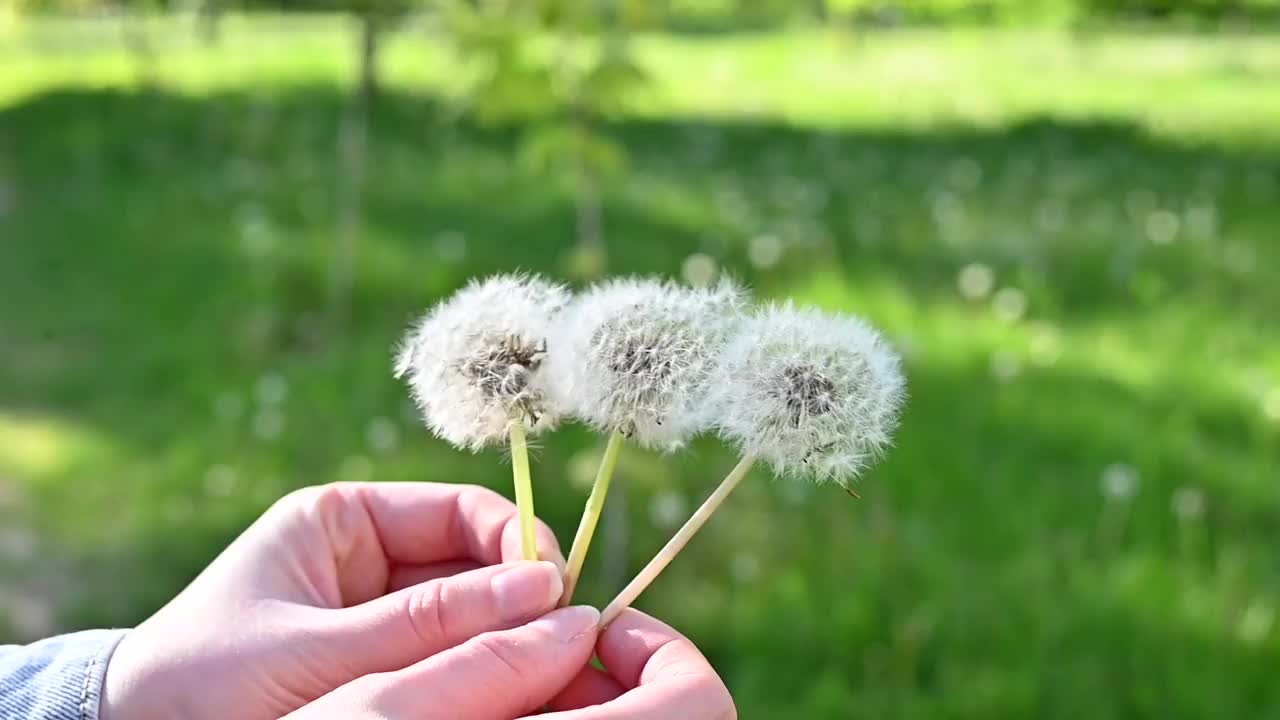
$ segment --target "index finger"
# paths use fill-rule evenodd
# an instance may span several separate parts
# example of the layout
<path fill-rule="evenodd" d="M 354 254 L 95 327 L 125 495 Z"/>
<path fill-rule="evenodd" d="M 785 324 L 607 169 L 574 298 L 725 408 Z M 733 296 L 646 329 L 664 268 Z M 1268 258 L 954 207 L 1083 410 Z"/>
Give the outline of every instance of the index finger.
<path fill-rule="evenodd" d="M 626 611 L 601 634 L 597 644 L 597 655 L 620 688 L 630 688 L 615 698 L 606 699 L 610 693 L 598 677 L 592 680 L 581 676 L 553 703 L 552 707 L 570 707 L 595 693 L 602 704 L 538 716 L 540 720 L 658 720 L 676 717 L 698 720 L 729 720 L 737 716 L 731 696 L 714 669 L 692 642 L 667 625 L 641 612 L 632 609 Z M 591 691 L 584 692 L 582 682 L 594 685 Z"/>
<path fill-rule="evenodd" d="M 388 561 L 399 566 L 421 566 L 456 560 L 470 560 L 487 565 L 518 559 L 518 513 L 515 505 L 497 492 L 475 485 L 405 482 L 401 483 L 354 483 L 329 486 L 362 508 Z M 539 521 L 537 527 L 539 554 L 545 559 L 562 564 L 558 542 L 549 528 Z"/>

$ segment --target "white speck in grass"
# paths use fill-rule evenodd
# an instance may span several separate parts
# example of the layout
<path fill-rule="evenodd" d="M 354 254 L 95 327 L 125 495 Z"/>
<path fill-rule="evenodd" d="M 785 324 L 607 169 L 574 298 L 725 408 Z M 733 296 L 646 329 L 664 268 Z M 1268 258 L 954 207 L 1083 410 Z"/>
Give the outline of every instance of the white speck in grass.
<path fill-rule="evenodd" d="M 1176 239 L 1180 225 L 1180 221 L 1177 215 L 1166 209 L 1152 211 L 1147 217 L 1145 224 L 1145 231 L 1149 240 L 1155 245 L 1168 245 Z"/>
<path fill-rule="evenodd" d="M 1214 205 L 1206 203 L 1189 208 L 1185 214 L 1185 222 L 1188 234 L 1199 239 L 1213 239 L 1217 234 L 1217 211 Z"/>
<path fill-rule="evenodd" d="M 651 521 L 657 529 L 668 530 L 676 528 L 685 520 L 687 513 L 687 502 L 683 495 L 673 490 L 664 490 L 655 494 L 650 501 L 649 512 Z"/>
<path fill-rule="evenodd" d="M 1053 365 L 1060 359 L 1062 352 L 1062 343 L 1060 334 L 1053 326 L 1045 324 L 1038 324 L 1035 329 L 1030 340 L 1030 356 L 1033 363 L 1041 367 L 1048 367 Z"/>
<path fill-rule="evenodd" d="M 1022 318 L 1028 309 L 1028 301 L 1026 295 L 1019 289 L 1011 287 L 1005 287 L 996 292 L 992 299 L 992 309 L 997 318 L 1003 321 L 1011 323 L 1016 322 Z"/>
<path fill-rule="evenodd" d="M 556 316 L 570 299 L 566 288 L 534 276 L 500 275 L 473 282 L 430 310 L 412 327 L 396 352 L 395 375 L 406 380 L 427 425 L 435 434 L 458 447 L 474 450 L 507 443 L 510 422 L 521 422 L 532 434 L 556 426 L 560 413 L 548 396 L 545 361 L 549 353 L 549 335 Z"/>
<path fill-rule="evenodd" d="M 971 301 L 981 300 L 989 295 L 994 287 L 995 277 L 993 270 L 988 266 L 982 263 L 971 263 L 962 268 L 957 277 L 957 287 L 962 297 Z"/>
<path fill-rule="evenodd" d="M 30 530 L 24 527 L 11 525 L 0 529 L 0 555 L 10 560 L 22 562 L 32 559 L 35 555 L 38 543 L 36 535 Z"/>
<path fill-rule="evenodd" d="M 774 267 L 781 261 L 784 251 L 784 245 L 776 235 L 766 234 L 757 236 L 751 240 L 748 252 L 750 262 L 759 269 L 769 269 Z"/>
<path fill-rule="evenodd" d="M 393 452 L 399 444 L 399 427 L 392 419 L 384 417 L 375 417 L 369 423 L 366 430 L 366 442 L 370 450 L 376 453 L 383 454 Z"/>
<path fill-rule="evenodd" d="M 598 284 L 578 296 L 559 316 L 550 337 L 556 352 L 549 354 L 546 371 L 550 392 L 557 406 L 605 433 L 620 431 L 644 447 L 674 449 L 710 425 L 708 398 L 712 376 L 724 345 L 734 330 L 746 301 L 745 291 L 727 279 L 710 288 L 693 289 L 666 282 L 647 279 L 621 279 Z"/>
<path fill-rule="evenodd" d="M 1280 423 L 1280 386 L 1276 386 L 1267 391 L 1262 400 L 1262 410 L 1265 416 L 1270 420 L 1274 422 Z"/>
<path fill-rule="evenodd" d="M 682 276 L 689 285 L 696 287 L 705 287 L 710 285 L 714 280 L 718 272 L 718 262 L 712 257 L 704 253 L 695 253 L 688 256 L 682 264 Z"/>
<path fill-rule="evenodd" d="M 262 407 L 255 415 L 252 424 L 252 432 L 259 439 L 266 442 L 277 440 L 283 433 L 286 423 L 284 414 L 275 406 Z"/>
<path fill-rule="evenodd" d="M 52 598 L 40 597 L 25 593 L 19 593 L 10 597 L 8 601 L 11 625 L 19 637 L 25 639 L 32 639 L 44 637 L 53 633 L 55 627 Z"/>
<path fill-rule="evenodd" d="M 1100 484 L 1103 495 L 1108 501 L 1119 502 L 1129 502 L 1137 493 L 1140 486 L 1140 476 L 1135 467 L 1125 463 L 1115 463 L 1103 468 Z"/>
<path fill-rule="evenodd" d="M 597 449 L 583 449 L 573 454 L 568 463 L 567 472 L 569 482 L 575 489 L 585 492 L 593 486 L 596 473 L 601 461 L 602 453 Z"/>
<path fill-rule="evenodd" d="M 741 584 L 751 584 L 759 578 L 761 571 L 761 563 L 756 555 L 745 550 L 734 555 L 730 563 L 730 571 L 735 581 Z"/>
<path fill-rule="evenodd" d="M 467 242 L 466 237 L 463 233 L 453 230 L 448 230 L 438 234 L 434 240 L 434 252 L 441 261 L 451 264 L 459 263 L 465 259 L 467 252 Z"/>
<path fill-rule="evenodd" d="M 1205 514 L 1206 502 L 1203 492 L 1198 488 L 1187 486 L 1177 489 L 1171 498 L 1171 506 L 1175 516 L 1184 521 L 1194 521 L 1199 519 Z"/>
<path fill-rule="evenodd" d="M 239 420 L 244 411 L 244 402 L 240 395 L 231 391 L 226 391 L 219 394 L 215 399 L 213 404 L 214 414 L 220 421 L 230 423 Z"/>
<path fill-rule="evenodd" d="M 1261 598 L 1255 598 L 1248 605 L 1241 615 L 1237 625 L 1237 634 L 1242 641 L 1250 645 L 1261 645 L 1271 633 L 1274 627 L 1276 614 L 1275 607 L 1267 601 Z"/>
<path fill-rule="evenodd" d="M 1257 257 L 1253 248 L 1245 243 L 1235 242 L 1226 244 L 1223 254 L 1224 265 L 1233 272 L 1239 275 L 1247 275 L 1257 269 Z"/>
<path fill-rule="evenodd" d="M 271 254 L 275 247 L 276 239 L 270 220 L 264 208 L 256 204 L 247 204 L 240 207 L 237 211 L 237 221 L 243 252 L 251 258 L 262 258 Z"/>
<path fill-rule="evenodd" d="M 273 406 L 282 404 L 287 398 L 289 389 L 288 380 L 278 372 L 270 372 L 261 376 L 257 381 L 255 387 L 255 394 L 259 403 L 265 406 Z"/>
<path fill-rule="evenodd" d="M 204 477 L 204 488 L 207 496 L 220 498 L 227 497 L 234 491 L 237 480 L 236 471 L 230 466 L 223 464 L 217 464 L 208 468 Z"/>
<path fill-rule="evenodd" d="M 890 446 L 906 389 L 899 358 L 879 333 L 857 318 L 831 315 L 814 309 L 797 309 L 789 303 L 769 306 L 744 319 L 726 348 L 712 384 L 720 435 L 743 453 L 754 453 L 781 475 L 844 483 L 852 480 Z"/>
<path fill-rule="evenodd" d="M 1021 374 L 1023 367 L 1021 358 L 1015 353 L 1003 350 L 999 350 L 992 353 L 990 361 L 990 371 L 993 378 L 1002 383 L 1008 383 L 1013 381 Z"/>
<path fill-rule="evenodd" d="M 366 456 L 361 454 L 352 454 L 343 459 L 337 470 L 337 476 L 340 481 L 361 483 L 372 481 L 374 470 L 372 461 Z"/>

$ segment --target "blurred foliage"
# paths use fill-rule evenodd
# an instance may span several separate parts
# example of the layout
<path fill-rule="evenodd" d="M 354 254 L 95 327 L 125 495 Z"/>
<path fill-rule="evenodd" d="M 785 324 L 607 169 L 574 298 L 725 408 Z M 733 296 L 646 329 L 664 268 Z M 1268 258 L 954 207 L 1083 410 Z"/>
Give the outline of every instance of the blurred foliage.
<path fill-rule="evenodd" d="M 298 486 L 339 479 L 479 482 L 505 491 L 510 478 L 498 454 L 465 455 L 427 436 L 390 371 L 390 348 L 414 314 L 475 276 L 520 267 L 562 277 L 582 265 L 573 250 L 581 185 L 562 153 L 584 140 L 566 120 L 574 102 L 586 104 L 600 148 L 594 187 L 608 224 L 609 269 L 704 280 L 726 271 L 750 281 L 762 298 L 788 298 L 866 315 L 904 351 L 912 396 L 896 451 L 862 483 L 860 502 L 838 491 L 753 477 L 639 604 L 690 634 L 722 670 L 746 718 L 1278 718 L 1280 468 L 1280 247 L 1274 241 L 1280 205 L 1280 44 L 1273 36 L 1033 31 L 794 32 L 680 37 L 626 25 L 625 66 L 597 92 L 566 91 L 565 76 L 587 85 L 607 45 L 598 30 L 583 29 L 568 52 L 543 30 L 502 30 L 495 50 L 471 49 L 469 35 L 409 24 L 386 34 L 385 93 L 371 102 L 363 233 L 352 263 L 350 322 L 338 333 L 325 317 L 341 186 L 335 155 L 357 60 L 343 19 L 229 15 L 217 45 L 197 43 L 179 19 L 142 24 L 163 65 L 145 88 L 112 25 L 31 19 L 0 42 L 0 187 L 0 642 L 73 626 L 133 624 L 167 600 L 274 499 Z M 734 461 L 728 450 L 710 439 L 669 458 L 628 450 L 618 468 L 633 573 Z M 535 470 L 539 511 L 568 542 L 602 442 L 573 424 L 544 439 Z M 488 111 L 493 54 L 507 52 L 545 71 L 534 88 L 546 99 Z M 601 604 L 617 589 L 597 552 L 588 563 L 582 598 Z"/>

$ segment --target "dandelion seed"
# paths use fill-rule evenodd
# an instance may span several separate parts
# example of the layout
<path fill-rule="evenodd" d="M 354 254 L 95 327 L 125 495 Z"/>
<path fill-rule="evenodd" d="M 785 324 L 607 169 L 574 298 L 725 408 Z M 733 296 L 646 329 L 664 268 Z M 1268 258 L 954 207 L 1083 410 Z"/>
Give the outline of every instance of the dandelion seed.
<path fill-rule="evenodd" d="M 1102 472 L 1100 486 L 1105 497 L 1109 500 L 1121 502 L 1127 502 L 1135 496 L 1138 490 L 1140 482 L 1139 474 L 1133 466 L 1123 463 L 1116 463 L 1107 466 Z"/>
<path fill-rule="evenodd" d="M 255 387 L 257 400 L 264 405 L 278 405 L 284 402 L 288 394 L 288 380 L 278 373 L 272 372 L 263 375 L 257 382 Z"/>
<path fill-rule="evenodd" d="M 606 626 L 637 598 L 699 531 L 759 459 L 771 465 L 778 474 L 822 481 L 849 482 L 889 446 L 905 391 L 898 358 L 876 332 L 859 320 L 781 305 L 767 309 L 743 321 L 735 339 L 728 343 L 714 381 L 720 435 L 740 448 L 743 458 L 654 558 L 645 567 L 602 612 L 600 626 Z"/>
<path fill-rule="evenodd" d="M 711 377 L 744 303 L 744 292 L 726 279 L 713 288 L 692 289 L 654 280 L 620 280 L 603 284 L 579 296 L 561 315 L 551 338 L 557 350 L 549 357 L 547 372 L 552 393 L 558 405 L 610 436 L 568 558 L 563 603 L 570 600 L 605 501 L 623 437 L 643 446 L 673 449 L 707 426 Z"/>
<path fill-rule="evenodd" d="M 660 529 L 671 529 L 677 527 L 687 512 L 687 503 L 683 495 L 675 491 L 667 490 L 654 495 L 650 502 L 649 511 L 650 517 L 654 526 Z"/>
<path fill-rule="evenodd" d="M 973 301 L 983 299 L 991 293 L 994 285 L 994 274 L 990 267 L 981 263 L 972 263 L 962 268 L 957 277 L 957 286 L 960 293 L 965 299 Z"/>
<path fill-rule="evenodd" d="M 709 381 L 746 299 L 740 287 L 726 280 L 711 289 L 691 289 L 653 280 L 621 280 L 605 283 L 579 296 L 560 316 L 552 335 L 557 351 L 549 357 L 547 371 L 551 392 L 557 404 L 604 433 L 620 431 L 630 440 L 645 447 L 676 447 L 707 425 Z"/>
<path fill-rule="evenodd" d="M 990 360 L 990 371 L 993 378 L 1002 383 L 1012 382 L 1022 371 L 1022 361 L 1018 355 L 1008 351 L 1000 350 L 993 353 Z"/>
<path fill-rule="evenodd" d="M 399 429 L 395 422 L 388 418 L 382 417 L 376 417 L 370 421 L 366 430 L 366 443 L 371 450 L 377 453 L 388 453 L 393 451 L 399 443 Z"/>
<path fill-rule="evenodd" d="M 13 526 L 0 529 L 0 556 L 20 562 L 24 562 L 34 557 L 38 546 L 37 538 L 35 534 L 26 528 Z"/>
<path fill-rule="evenodd" d="M 406 379 L 427 424 L 435 434 L 461 448 L 474 450 L 506 442 L 510 422 L 517 420 L 533 433 L 554 427 L 559 415 L 548 399 L 542 366 L 547 355 L 548 339 L 554 317 L 569 300 L 564 287 L 522 275 L 503 275 L 472 283 L 422 317 L 400 346 L 395 366 L 395 376 Z"/>
<path fill-rule="evenodd" d="M 269 442 L 278 439 L 282 434 L 285 428 L 285 416 L 277 409 L 273 407 L 262 408 L 254 417 L 252 427 L 253 434 L 261 440 Z"/>
<path fill-rule="evenodd" d="M 1032 336 L 1029 349 L 1032 361 L 1042 367 L 1054 365 L 1062 355 L 1062 344 L 1059 332 L 1052 325 L 1038 325 Z"/>
<path fill-rule="evenodd" d="M 713 386 L 720 389 L 717 406 L 720 433 L 745 454 L 755 454 L 772 465 L 777 474 L 839 480 L 855 476 L 889 445 L 905 388 L 898 359 L 877 332 L 859 320 L 785 306 L 775 306 L 745 321 L 735 339 L 727 346 Z"/>
<path fill-rule="evenodd" d="M 210 467 L 206 472 L 204 480 L 204 489 L 209 496 L 221 498 L 229 496 L 234 489 L 237 479 L 235 470 L 227 465 L 218 464 Z"/>
<path fill-rule="evenodd" d="M 501 275 L 472 283 L 432 310 L 415 325 L 402 343 L 395 362 L 395 375 L 406 380 L 430 430 L 456 446 L 476 450 L 509 439 L 524 559 L 537 560 L 535 523 L 526 434 L 554 427 L 560 415 L 547 396 L 544 363 L 548 353 L 548 337 L 555 317 L 570 299 L 562 286 L 524 275 Z"/>
<path fill-rule="evenodd" d="M 784 251 L 783 243 L 775 235 L 760 235 L 751 240 L 748 251 L 748 258 L 755 267 L 762 269 L 769 269 L 774 267 L 781 261 Z"/>
<path fill-rule="evenodd" d="M 695 287 L 705 287 L 710 285 L 718 272 L 718 265 L 715 259 L 704 253 L 694 253 L 686 258 L 682 265 L 682 275 L 686 282 Z"/>
<path fill-rule="evenodd" d="M 1250 602 L 1240 619 L 1237 626 L 1237 633 L 1241 640 L 1250 645 L 1260 645 L 1271 632 L 1275 624 L 1276 611 L 1273 605 L 1262 599 L 1258 598 Z"/>
<path fill-rule="evenodd" d="M 1007 287 L 997 291 L 992 300 L 992 309 L 997 318 L 1010 323 L 1016 322 L 1024 316 L 1028 306 L 1028 302 L 1025 294 L 1017 288 Z"/>
<path fill-rule="evenodd" d="M 1204 515 L 1206 503 L 1203 492 L 1196 487 L 1181 487 L 1172 495 L 1171 506 L 1174 513 L 1181 521 L 1195 521 Z"/>
<path fill-rule="evenodd" d="M 1152 243 L 1158 245 L 1166 245 L 1172 243 L 1176 237 L 1180 226 L 1180 221 L 1178 216 L 1168 210 L 1161 209 L 1152 212 L 1146 217 L 1145 228 L 1146 234 Z"/>

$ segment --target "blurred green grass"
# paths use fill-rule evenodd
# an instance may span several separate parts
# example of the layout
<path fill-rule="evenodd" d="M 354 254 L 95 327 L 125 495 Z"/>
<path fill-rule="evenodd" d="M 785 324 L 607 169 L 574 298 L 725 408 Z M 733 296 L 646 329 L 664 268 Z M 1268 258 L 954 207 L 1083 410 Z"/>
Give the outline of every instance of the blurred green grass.
<path fill-rule="evenodd" d="M 861 503 L 836 490 L 778 483 L 760 471 L 640 603 L 692 635 L 724 673 L 746 718 L 1279 717 L 1280 489 L 1280 245 L 1280 44 L 1274 36 L 916 30 L 862 35 L 808 33 L 638 38 L 636 51 L 654 74 L 653 88 L 606 128 L 628 148 L 628 169 L 603 185 L 610 271 L 677 275 L 707 261 L 750 282 L 761 295 L 863 313 L 903 348 L 912 395 L 896 450 L 864 480 Z M 389 371 L 390 348 L 414 313 L 475 275 L 519 267 L 564 276 L 572 262 L 573 214 L 570 180 L 517 163 L 519 127 L 481 127 L 455 109 L 455 70 L 420 28 L 394 37 L 385 62 L 389 88 L 372 113 L 366 215 L 345 331 L 330 326 L 328 288 L 339 188 L 336 135 L 353 73 L 342 21 L 230 17 L 221 44 L 206 48 L 185 27 L 154 21 L 160 58 L 147 84 L 104 22 L 34 21 L 10 30 L 1 47 L 0 168 L 0 609 L 5 638 L 56 627 L 134 623 L 163 603 L 274 498 L 294 487 L 338 479 L 429 480 L 509 484 L 501 457 L 456 453 L 423 432 Z M 710 439 L 673 458 L 627 451 L 619 471 L 630 571 L 637 569 L 733 460 Z M 535 471 L 539 511 L 568 543 L 601 441 L 572 426 L 543 441 Z M 588 563 L 582 598 L 602 604 L 625 572 L 600 567 L 600 549 Z"/>

